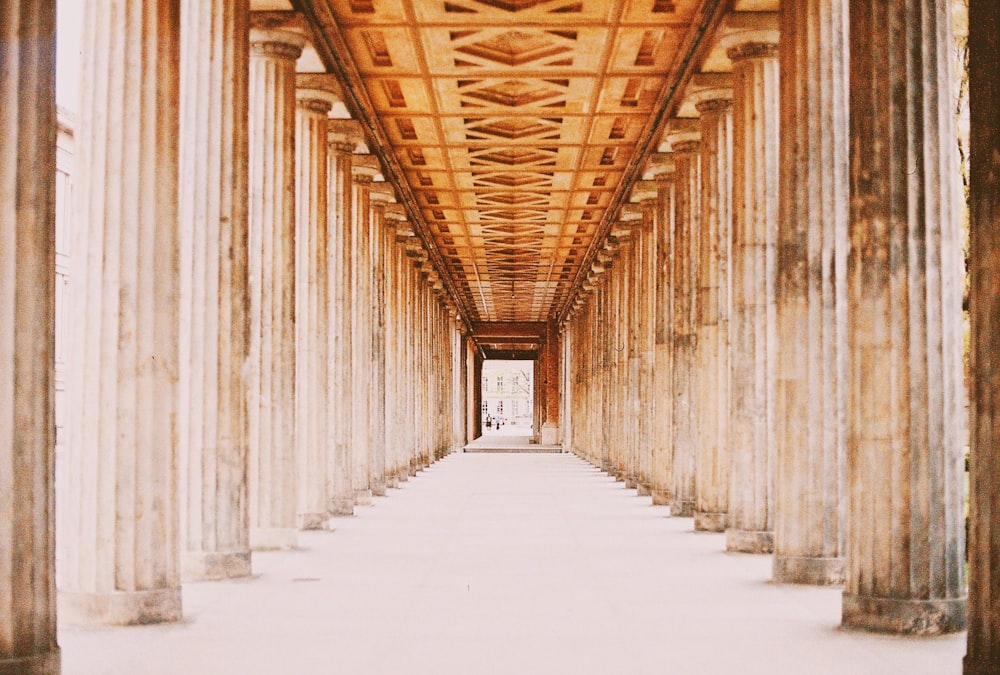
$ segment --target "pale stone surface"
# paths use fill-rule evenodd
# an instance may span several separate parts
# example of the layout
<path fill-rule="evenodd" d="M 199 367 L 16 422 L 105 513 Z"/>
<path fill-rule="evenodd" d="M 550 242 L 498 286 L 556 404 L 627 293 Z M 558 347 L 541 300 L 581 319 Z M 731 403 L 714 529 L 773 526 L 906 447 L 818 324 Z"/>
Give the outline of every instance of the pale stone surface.
<path fill-rule="evenodd" d="M 249 349 L 248 220 L 247 208 L 248 2 L 244 0 L 185 0 L 181 5 L 180 161 L 179 212 L 180 260 L 180 404 L 178 409 L 181 545 L 181 575 L 186 581 L 250 575 L 247 475 L 247 395 L 244 371 Z"/>
<path fill-rule="evenodd" d="M 847 0 L 810 0 L 781 6 L 780 95 L 780 130 L 782 146 L 798 148 L 798 152 L 783 154 L 780 162 L 779 219 L 776 240 L 775 285 L 775 454 L 774 579 L 783 583 L 842 584 L 844 564 L 843 494 L 845 481 L 846 275 L 848 203 L 848 115 Z"/>
<path fill-rule="evenodd" d="M 997 445 L 1000 381 L 1000 365 L 997 361 L 996 337 L 1000 332 L 1000 296 L 996 292 L 1000 254 L 1000 155 L 1000 90 L 996 76 L 1000 68 L 1000 7 L 995 2 L 970 2 L 969 41 L 969 60 L 971 127 L 971 223 L 970 227 L 971 275 L 970 302 L 972 340 L 970 372 L 975 374 L 971 384 L 970 520 L 969 561 L 968 646 L 963 671 L 968 675 L 987 675 L 1000 661 L 1000 569 L 996 562 L 1000 556 L 1000 456 L 996 451 Z"/>
<path fill-rule="evenodd" d="M 837 630 L 840 595 L 837 589 L 771 584 L 768 558 L 721 553 L 723 534 L 690 535 L 690 520 L 666 518 L 666 507 L 652 507 L 595 468 L 568 454 L 456 454 L 444 459 L 371 508 L 359 508 L 356 518 L 336 520 L 336 532 L 302 532 L 303 551 L 255 553 L 255 582 L 185 585 L 185 604 L 196 619 L 184 625 L 136 629 L 62 630 L 66 674 L 276 673 L 371 672 L 422 675 L 462 673 L 678 673 L 958 675 L 964 639 L 958 635 L 931 640 L 892 638 Z"/>
<path fill-rule="evenodd" d="M 0 674 L 59 674 L 60 656 L 56 633 L 54 473 L 55 445 L 54 394 L 56 109 L 54 72 L 55 2 L 9 2 L 0 6 L 0 62 L 6 72 L 0 79 L 0 314 Z"/>
<path fill-rule="evenodd" d="M 673 500 L 670 513 L 677 516 L 691 516 L 694 512 L 696 495 L 695 469 L 696 463 L 697 421 L 694 409 L 694 361 L 697 336 L 695 327 L 697 278 L 698 234 L 700 227 L 701 174 L 699 148 L 699 141 L 685 138 L 679 142 L 672 142 L 675 164 L 675 212 L 673 241 L 672 304 L 673 420 Z"/>
<path fill-rule="evenodd" d="M 773 552 L 774 497 L 773 492 L 774 451 L 775 337 L 774 263 L 777 222 L 778 152 L 777 139 L 779 112 L 777 34 L 756 33 L 731 36 L 728 54 L 733 63 L 735 147 L 734 152 L 734 212 L 731 338 L 731 404 L 730 419 L 731 483 L 726 550 L 759 553 Z"/>
<path fill-rule="evenodd" d="M 328 425 L 331 415 L 329 397 L 328 364 L 331 357 L 328 351 L 330 269 L 328 215 L 328 141 L 327 116 L 334 105 L 342 101 L 333 76 L 297 75 L 295 153 L 296 224 L 295 229 L 296 265 L 295 295 L 296 299 L 296 451 L 297 493 L 296 526 L 301 529 L 326 529 L 328 514 L 328 467 L 329 440 Z"/>
<path fill-rule="evenodd" d="M 848 255 L 848 355 L 847 456 L 848 552 L 843 614 L 844 626 L 896 633 L 931 634 L 962 630 L 966 619 L 963 504 L 963 447 L 965 439 L 962 372 L 962 270 L 952 74 L 953 47 L 948 0 L 900 0 L 890 3 L 868 0 L 850 5 L 851 100 L 850 105 L 851 179 L 850 251 Z"/>
<path fill-rule="evenodd" d="M 692 393 L 697 432 L 696 451 L 694 528 L 699 531 L 721 532 L 726 528 L 730 486 L 729 417 L 729 360 L 728 356 L 729 278 L 733 199 L 733 116 L 732 89 L 717 89 L 699 92 L 696 108 L 700 114 L 701 144 L 701 213 L 699 227 L 693 236 L 698 238 L 698 254 L 694 259 L 697 297 L 694 310 L 696 339 Z"/>
<path fill-rule="evenodd" d="M 71 333 L 76 336 L 70 377 L 71 429 L 66 475 L 73 476 L 68 492 L 66 530 L 60 533 L 60 618 L 77 623 L 154 623 L 181 619 L 177 485 L 178 327 L 179 316 L 177 202 L 178 62 L 171 58 L 179 48 L 179 0 L 166 0 L 118 7 L 96 0 L 88 3 L 81 73 L 76 192 L 79 224 L 73 244 L 75 273 L 71 291 Z"/>
<path fill-rule="evenodd" d="M 249 260 L 251 299 L 250 306 L 249 415 L 250 419 L 249 458 L 250 520 L 250 544 L 255 550 L 296 546 L 295 395 L 295 143 L 295 65 L 305 41 L 301 33 L 264 24 L 250 30 L 249 123 L 249 170 L 250 200 Z"/>
<path fill-rule="evenodd" d="M 654 504 L 666 505 L 671 502 L 673 491 L 672 464 L 672 439 L 673 389 L 671 336 L 672 314 L 672 275 L 674 192 L 674 168 L 672 160 L 665 157 L 660 160 L 664 167 L 663 172 L 657 177 L 658 193 L 655 216 L 656 244 L 655 269 L 656 289 L 654 337 L 655 341 L 654 390 L 652 469 L 653 476 L 652 497 Z"/>
<path fill-rule="evenodd" d="M 330 119 L 328 123 L 328 223 L 331 273 L 330 280 L 331 284 L 329 314 L 331 340 L 328 379 L 333 410 L 329 423 L 332 428 L 332 449 L 327 472 L 330 490 L 328 507 L 331 515 L 340 516 L 352 515 L 354 510 L 352 440 L 353 418 L 352 314 L 351 307 L 354 249 L 351 224 L 353 220 L 352 183 L 352 158 L 354 150 L 362 138 L 359 125 L 356 121 Z"/>
<path fill-rule="evenodd" d="M 372 390 L 369 399 L 369 422 L 371 429 L 370 481 L 373 495 L 384 496 L 386 491 L 387 450 L 386 415 L 386 301 L 388 250 L 389 242 L 385 218 L 387 203 L 395 201 L 394 192 L 388 182 L 373 183 L 369 191 L 370 201 L 369 239 L 371 244 L 372 265 L 371 270 L 371 324 L 372 346 L 368 367 Z"/>

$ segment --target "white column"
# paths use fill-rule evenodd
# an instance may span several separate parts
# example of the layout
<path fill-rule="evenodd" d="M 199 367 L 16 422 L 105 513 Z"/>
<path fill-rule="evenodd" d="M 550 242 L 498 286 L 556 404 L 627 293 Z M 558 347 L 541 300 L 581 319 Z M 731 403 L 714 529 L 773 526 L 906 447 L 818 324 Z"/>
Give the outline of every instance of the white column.
<path fill-rule="evenodd" d="M 181 279 L 179 444 L 181 541 L 181 572 L 185 581 L 249 576 L 251 572 L 247 483 L 247 395 L 244 371 L 249 353 L 247 211 L 248 0 L 183 0 L 181 9 L 180 160 L 179 210 Z"/>
<path fill-rule="evenodd" d="M 332 516 L 352 515 L 354 508 L 354 490 L 352 482 L 352 429 L 353 407 L 352 320 L 351 308 L 354 249 L 352 234 L 353 211 L 352 189 L 352 153 L 362 138 L 358 122 L 351 120 L 330 119 L 328 123 L 328 208 L 329 254 L 331 259 L 329 320 L 331 341 L 328 364 L 328 382 L 333 409 L 329 423 L 333 432 L 333 449 L 327 472 L 330 486 L 329 507 Z"/>
<path fill-rule="evenodd" d="M 31 1 L 0 4 L 0 62 L 11 76 L 0 77 L 0 215 L 0 513 L 0 673 L 59 674 L 60 656 L 56 632 L 54 479 L 55 449 L 54 389 L 56 112 L 55 97 L 55 2 Z"/>
<path fill-rule="evenodd" d="M 60 618 L 73 623 L 132 624 L 174 621 L 181 619 L 177 453 L 179 283 L 177 201 L 179 0 L 162 0 L 124 5 L 106 0 L 92 0 L 85 7 L 77 169 L 79 228 L 73 244 L 75 277 L 72 285 L 71 324 L 76 341 L 70 378 L 71 430 L 67 475 L 73 476 L 68 496 L 66 531 L 60 533 L 65 573 L 61 571 Z"/>
<path fill-rule="evenodd" d="M 295 286 L 296 308 L 296 436 L 297 494 L 296 525 L 301 530 L 327 529 L 328 516 L 328 455 L 331 451 L 328 427 L 331 415 L 328 375 L 329 348 L 330 264 L 328 249 L 328 113 L 341 98 L 333 76 L 301 74 L 296 76 L 296 171 L 295 175 L 296 203 L 296 277 Z"/>
<path fill-rule="evenodd" d="M 369 237 L 371 244 L 372 264 L 371 268 L 372 344 L 370 363 L 371 392 L 369 422 L 371 430 L 371 487 L 373 495 L 383 497 L 386 493 L 387 449 L 386 444 L 386 400 L 387 394 L 386 375 L 387 269 L 388 240 L 385 213 L 388 204 L 396 201 L 391 185 L 385 182 L 372 183 L 369 194 L 371 207 Z"/>
<path fill-rule="evenodd" d="M 655 278 L 654 357 L 653 380 L 653 393 L 652 500 L 657 505 L 670 505 L 673 490 L 672 465 L 673 376 L 670 339 L 672 319 L 672 289 L 671 284 L 673 233 L 674 184 L 674 166 L 672 157 L 665 153 L 653 153 L 648 170 L 658 186 L 655 210 L 655 256 L 651 262 Z"/>
<path fill-rule="evenodd" d="M 782 583 L 843 584 L 844 572 L 843 494 L 845 483 L 846 274 L 848 203 L 848 109 L 847 0 L 810 0 L 781 6 L 780 95 L 780 144 L 797 150 L 782 154 L 779 164 L 780 181 L 775 270 L 775 378 L 774 580 Z"/>
<path fill-rule="evenodd" d="M 965 440 L 961 305 L 963 276 L 952 76 L 954 47 L 948 0 L 867 0 L 851 3 L 849 28 L 851 87 L 850 107 L 851 181 L 850 249 L 848 254 L 847 569 L 842 614 L 844 626 L 896 633 L 936 634 L 964 629 L 966 618 L 964 540 L 963 449 Z"/>
<path fill-rule="evenodd" d="M 255 23 L 250 30 L 249 127 L 250 230 L 249 235 L 251 353 L 249 367 L 250 466 L 249 470 L 251 546 L 256 549 L 290 548 L 296 546 L 295 395 L 295 167 L 294 144 L 295 122 L 295 64 L 305 42 L 301 32 Z"/>
<path fill-rule="evenodd" d="M 696 453 L 696 496 L 694 530 L 720 532 L 726 530 L 730 483 L 729 418 L 729 271 L 732 228 L 733 112 L 732 89 L 723 88 L 700 91 L 694 97 L 700 117 L 701 139 L 701 211 L 700 226 L 694 236 L 698 237 L 698 254 L 693 264 L 697 266 L 697 296 L 695 311 L 696 342 L 693 387 L 697 434 Z"/>
<path fill-rule="evenodd" d="M 726 546 L 729 551 L 770 554 L 773 550 L 774 507 L 775 397 L 775 279 L 774 259 L 777 223 L 778 149 L 777 145 L 779 105 L 777 31 L 743 32 L 726 37 L 727 54 L 733 63 L 735 142 L 734 230 L 733 237 L 732 313 L 730 337 L 732 347 L 731 468 L 730 512 Z M 795 349 L 805 349 L 800 343 Z"/>

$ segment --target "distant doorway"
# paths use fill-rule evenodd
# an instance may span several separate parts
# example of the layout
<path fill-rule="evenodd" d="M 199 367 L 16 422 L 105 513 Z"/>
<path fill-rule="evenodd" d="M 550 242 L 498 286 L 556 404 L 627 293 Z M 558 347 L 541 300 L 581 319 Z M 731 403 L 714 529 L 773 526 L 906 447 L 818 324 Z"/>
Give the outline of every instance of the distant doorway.
<path fill-rule="evenodd" d="M 534 406 L 534 372 L 535 362 L 530 360 L 485 360 L 482 367 L 481 390 L 481 430 L 483 436 L 533 436 Z"/>

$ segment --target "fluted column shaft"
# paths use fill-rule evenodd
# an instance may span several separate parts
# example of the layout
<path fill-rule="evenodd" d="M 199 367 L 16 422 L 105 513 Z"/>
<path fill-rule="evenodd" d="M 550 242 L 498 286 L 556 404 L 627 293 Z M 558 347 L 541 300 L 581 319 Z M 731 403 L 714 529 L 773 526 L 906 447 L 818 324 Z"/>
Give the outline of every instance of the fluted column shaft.
<path fill-rule="evenodd" d="M 6 2 L 0 9 L 0 61 L 12 76 L 0 79 L 0 242 L 0 517 L 0 673 L 59 674 L 60 658 L 56 632 L 54 472 L 55 432 L 54 410 L 55 296 L 55 150 L 56 132 L 55 77 L 55 2 Z"/>
<path fill-rule="evenodd" d="M 72 284 L 71 323 L 76 346 L 70 377 L 71 429 L 67 474 L 74 477 L 68 495 L 66 531 L 61 533 L 65 573 L 61 572 L 60 617 L 75 623 L 127 624 L 175 621 L 181 618 L 177 452 L 179 276 L 177 201 L 179 0 L 161 0 L 124 6 L 105 0 L 87 2 L 82 61 L 80 125 L 76 132 L 79 228 L 74 239 L 74 266 L 80 266 Z"/>
<path fill-rule="evenodd" d="M 247 483 L 247 395 L 244 372 L 249 350 L 249 322 L 247 177 L 248 33 L 249 3 L 245 0 L 183 0 L 181 8 L 180 160 L 179 213 L 181 281 L 179 446 L 181 541 L 181 573 L 186 581 L 249 576 L 251 572 Z"/>
<path fill-rule="evenodd" d="M 640 256 L 636 266 L 636 293 L 639 313 L 636 323 L 638 335 L 639 372 L 638 393 L 638 439 L 639 459 L 638 492 L 640 496 L 652 495 L 653 475 L 653 456 L 656 393 L 653 382 L 655 363 L 655 330 L 657 270 L 655 266 L 657 237 L 656 188 L 655 183 L 650 188 L 650 196 L 640 200 L 640 207 L 642 212 L 641 227 L 638 233 Z"/>
<path fill-rule="evenodd" d="M 351 306 L 354 257 L 352 181 L 352 154 L 358 140 L 351 124 L 343 120 L 328 120 L 328 241 L 330 261 L 330 304 L 328 314 L 331 344 L 329 348 L 328 379 L 332 409 L 328 424 L 332 427 L 332 453 L 328 463 L 329 509 L 333 516 L 353 515 L 354 510 L 353 466 L 352 443 L 353 415 L 352 315 Z"/>
<path fill-rule="evenodd" d="M 370 155 L 356 155 L 352 161 L 352 203 L 351 240 L 353 244 L 352 293 L 350 305 L 352 314 L 352 377 L 353 381 L 352 404 L 352 478 L 356 505 L 371 505 L 372 497 L 370 478 L 371 466 L 371 437 L 370 412 L 372 385 L 371 381 L 372 319 L 371 293 L 372 289 L 372 257 L 370 231 L 370 185 L 376 172 Z"/>
<path fill-rule="evenodd" d="M 700 226 L 694 234 L 698 239 L 698 254 L 694 261 L 697 277 L 695 372 L 693 379 L 694 412 L 697 418 L 696 469 L 696 501 L 694 519 L 694 530 L 720 532 L 725 530 L 728 505 L 730 463 L 728 443 L 729 391 L 728 329 L 729 315 L 729 269 L 732 210 L 733 115 L 731 90 L 726 89 L 703 92 L 696 106 L 701 116 L 701 209 Z"/>
<path fill-rule="evenodd" d="M 851 184 L 850 251 L 848 255 L 848 546 L 846 586 L 843 601 L 843 625 L 887 632 L 929 634 L 961 630 L 965 624 L 963 490 L 962 277 L 954 116 L 951 84 L 953 47 L 948 0 L 868 0 L 850 5 L 850 100 Z"/>
<path fill-rule="evenodd" d="M 733 65 L 735 145 L 734 217 L 731 339 L 731 487 L 727 550 L 754 553 L 773 552 L 774 490 L 773 486 L 775 425 L 774 406 L 775 384 L 775 320 L 774 269 L 778 198 L 778 167 L 779 73 L 776 32 L 758 32 L 732 37 L 735 42 L 727 51 Z"/>
<path fill-rule="evenodd" d="M 330 271 L 328 213 L 328 142 L 327 115 L 339 97 L 316 76 L 300 75 L 296 79 L 299 86 L 296 92 L 295 175 L 296 217 L 295 238 L 296 256 L 295 273 L 296 322 L 296 447 L 297 495 L 296 524 L 299 529 L 327 529 L 329 491 L 327 471 L 330 435 L 328 429 L 331 411 L 328 364 L 330 359 L 329 344 Z"/>
<path fill-rule="evenodd" d="M 968 647 L 964 665 L 965 675 L 987 675 L 1000 661 L 1000 567 L 995 562 L 1000 559 L 1000 455 L 996 450 L 1000 441 L 1000 365 L 995 337 L 1000 334 L 1000 295 L 996 291 L 1000 259 L 1000 89 L 996 76 L 1000 68 L 1000 6 L 993 2 L 972 0 L 969 12 L 969 47 L 971 172 L 970 191 L 971 218 L 970 229 L 971 274 L 970 305 L 972 342 L 970 372 L 974 374 L 971 384 L 970 520 L 969 561 Z"/>
<path fill-rule="evenodd" d="M 846 47 L 848 2 L 844 0 L 810 0 L 781 6 L 780 95 L 781 145 L 795 150 L 783 153 L 780 163 L 779 219 L 776 237 L 775 289 L 776 321 L 774 579 L 781 583 L 842 584 L 844 572 L 843 490 L 846 476 L 844 419 L 846 364 L 846 274 L 848 203 L 848 60 Z"/>
<path fill-rule="evenodd" d="M 251 349 L 249 367 L 250 464 L 249 468 L 251 545 L 255 549 L 283 548 L 296 546 L 295 397 L 295 102 L 295 64 L 305 40 L 296 31 L 250 28 L 249 127 L 250 230 L 249 235 Z"/>
<path fill-rule="evenodd" d="M 656 254 L 653 259 L 656 289 L 654 337 L 655 345 L 655 363 L 653 375 L 653 385 L 655 393 L 651 396 L 654 404 L 653 420 L 652 473 L 652 499 L 654 504 L 665 505 L 671 502 L 673 492 L 672 455 L 673 385 L 671 335 L 673 300 L 672 286 L 673 250 L 674 169 L 671 161 L 670 170 L 662 174 L 657 180 L 658 193 L 655 216 L 656 220 Z"/>
<path fill-rule="evenodd" d="M 676 172 L 676 205 L 673 242 L 673 317 L 672 334 L 673 378 L 673 461 L 674 491 L 671 513 L 675 516 L 692 517 L 695 509 L 695 480 L 697 423 L 693 409 L 694 362 L 697 337 L 695 327 L 697 277 L 695 273 L 699 250 L 697 234 L 700 230 L 701 173 L 698 140 L 687 140 L 673 144 Z"/>
<path fill-rule="evenodd" d="M 386 470 L 387 466 L 386 445 L 386 253 L 387 248 L 385 219 L 386 203 L 393 196 L 383 190 L 378 192 L 370 192 L 371 198 L 369 233 L 372 260 L 371 273 L 371 300 L 372 322 L 371 327 L 372 345 L 369 363 L 371 390 L 369 402 L 369 419 L 371 446 L 370 482 L 373 495 L 382 496 L 386 495 Z M 380 183 L 379 188 L 388 188 L 388 184 Z"/>

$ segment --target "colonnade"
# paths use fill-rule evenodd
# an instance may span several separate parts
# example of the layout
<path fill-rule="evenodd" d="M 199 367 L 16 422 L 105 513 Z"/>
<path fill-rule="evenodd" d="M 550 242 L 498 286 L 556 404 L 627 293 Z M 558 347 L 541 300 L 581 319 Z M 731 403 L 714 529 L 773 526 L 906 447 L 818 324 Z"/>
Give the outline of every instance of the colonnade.
<path fill-rule="evenodd" d="M 77 198 L 70 221 L 72 278 L 68 325 L 55 326 L 55 202 L 54 9 L 51 3 L 16 3 L 3 9 L 4 60 L 17 74 L 3 85 L 4 166 L 2 266 L 6 345 L 2 409 L 15 415 L 4 424 L 2 512 L 4 609 L 0 612 L 0 672 L 58 672 L 55 620 L 57 596 L 60 620 L 81 624 L 132 624 L 176 621 L 182 617 L 180 582 L 249 576 L 252 550 L 296 547 L 298 530 L 327 528 L 330 517 L 346 515 L 464 443 L 464 421 L 452 429 L 455 381 L 464 383 L 465 354 L 461 325 L 418 235 L 365 145 L 359 122 L 329 116 L 344 99 L 332 74 L 295 72 L 309 33 L 293 13 L 250 13 L 247 0 L 157 1 L 118 8 L 96 1 L 87 7 L 74 176 Z M 53 342 L 56 328 L 72 336 L 68 378 L 70 430 L 58 538 L 54 531 Z M 61 554 L 57 594 L 54 565 L 56 541 Z"/>
<path fill-rule="evenodd" d="M 694 517 L 694 530 L 725 531 L 728 551 L 773 554 L 776 581 L 844 585 L 842 621 L 844 626 L 892 633 L 933 634 L 961 630 L 966 624 L 962 450 L 964 439 L 959 193 L 948 2 L 851 3 L 817 0 L 782 4 L 779 16 L 738 24 L 721 32 L 732 75 L 694 75 L 685 95 L 699 117 L 670 121 L 661 155 L 652 155 L 644 170 L 656 191 L 641 181 L 632 188 L 632 201 L 657 203 L 638 215 L 627 204 L 593 264 L 564 329 L 572 336 L 572 450 L 633 486 L 649 483 L 655 503 L 670 503 L 672 515 Z M 648 411 L 633 404 L 642 379 L 628 363 L 652 325 L 655 371 L 673 374 L 656 378 L 656 447 L 637 431 Z M 642 281 L 655 279 L 660 292 L 649 293 Z"/>

